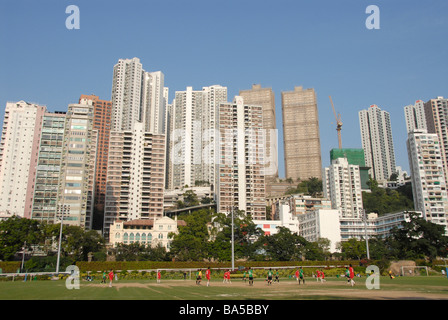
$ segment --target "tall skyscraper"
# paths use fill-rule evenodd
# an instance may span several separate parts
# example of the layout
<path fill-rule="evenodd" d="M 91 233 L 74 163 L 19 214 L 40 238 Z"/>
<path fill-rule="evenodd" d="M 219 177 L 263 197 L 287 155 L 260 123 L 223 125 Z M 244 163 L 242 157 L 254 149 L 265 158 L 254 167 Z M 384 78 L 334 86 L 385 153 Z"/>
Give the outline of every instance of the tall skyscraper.
<path fill-rule="evenodd" d="M 444 172 L 446 182 L 448 179 L 448 113 L 448 100 L 440 96 L 435 99 L 431 99 L 425 103 L 425 114 L 427 122 L 427 129 L 429 133 L 436 133 L 439 139 L 441 150 L 441 156 L 443 164 Z"/>
<path fill-rule="evenodd" d="M 141 96 L 143 76 L 144 71 L 138 58 L 131 59 L 119 59 L 118 63 L 114 66 L 113 73 L 112 96 L 112 123 L 111 130 L 132 130 L 135 123 L 141 120 Z"/>
<path fill-rule="evenodd" d="M 32 209 L 32 203 L 39 150 L 43 118 L 47 107 L 23 101 L 17 102 L 7 102 L 6 106 L 1 140 L 0 145 L 0 195 L 2 200 L 0 202 L 0 210 L 8 215 L 16 215 L 22 217 L 30 218 Z"/>
<path fill-rule="evenodd" d="M 242 97 L 236 96 L 233 103 L 221 103 L 219 107 L 219 128 L 220 136 L 219 149 L 220 161 L 218 166 L 217 187 L 217 208 L 218 212 L 230 213 L 231 208 L 243 210 L 255 220 L 261 220 L 266 218 L 265 184 L 264 169 L 264 156 L 265 146 L 262 117 L 263 111 L 261 106 L 254 106 L 245 104 Z"/>
<path fill-rule="evenodd" d="M 314 177 L 322 180 L 322 168 L 320 138 L 317 102 L 316 95 L 314 89 L 304 89 L 300 86 L 289 92 L 282 92 L 282 106 L 283 126 L 284 146 L 285 168 L 285 177 L 288 178 L 304 180 Z"/>
<path fill-rule="evenodd" d="M 349 163 L 346 158 L 337 158 L 332 161 L 331 166 L 324 168 L 324 178 L 323 185 L 324 197 L 330 199 L 331 201 L 332 208 L 341 211 L 341 217 L 346 218 L 358 218 L 362 217 L 363 211 L 361 180 L 359 166 L 350 164 Z"/>
<path fill-rule="evenodd" d="M 372 178 L 378 181 L 387 181 L 396 170 L 395 155 L 392 136 L 392 131 L 390 117 L 389 113 L 381 109 L 376 105 L 371 105 L 368 109 L 359 111 L 359 116 L 361 136 L 362 145 L 365 155 L 366 165 L 371 168 L 370 173 Z"/>
<path fill-rule="evenodd" d="M 271 88 L 263 88 L 258 84 L 254 84 L 250 90 L 241 90 L 239 94 L 243 99 L 245 104 L 256 105 L 261 105 L 263 108 L 263 126 L 266 134 L 265 175 L 266 178 L 271 177 L 275 178 L 278 177 L 278 136 L 276 128 L 275 101 L 275 95 Z"/>
<path fill-rule="evenodd" d="M 442 146 L 436 133 L 429 133 L 424 129 L 415 129 L 408 134 L 407 146 L 412 182 L 413 197 L 415 210 L 422 212 L 425 219 L 434 223 L 444 225 L 447 231 L 448 223 L 447 217 L 448 211 L 448 202 L 445 177 L 443 167 Z"/>
<path fill-rule="evenodd" d="M 405 116 L 407 132 L 409 133 L 416 129 L 427 129 L 427 122 L 425 112 L 425 103 L 421 100 L 417 100 L 414 105 L 409 105 L 404 107 Z"/>
<path fill-rule="evenodd" d="M 131 59 L 119 59 L 118 63 L 114 66 L 112 90 L 112 130 L 116 131 L 121 130 L 133 130 L 133 125 L 137 122 L 141 122 L 145 124 L 145 131 L 160 134 L 164 133 L 165 115 L 165 98 L 164 76 L 162 72 L 149 72 L 144 70 L 139 58 L 133 58 Z"/>
<path fill-rule="evenodd" d="M 45 221 L 49 223 L 59 223 L 56 216 L 57 210 L 58 192 L 64 137 L 66 112 L 45 112 L 43 117 L 42 126 L 42 133 L 40 141 L 39 152 L 36 171 L 34 193 L 32 204 L 31 218 L 36 220 Z"/>
<path fill-rule="evenodd" d="M 167 184 L 175 188 L 181 188 L 186 185 L 193 186 L 197 183 L 208 183 L 213 187 L 216 179 L 215 175 L 217 156 L 217 117 L 219 103 L 227 101 L 227 88 L 217 85 L 205 87 L 201 90 L 195 90 L 191 87 L 187 87 L 185 91 L 176 91 L 171 113 L 171 132 L 166 134 L 170 134 L 170 147 L 171 149 L 169 157 L 170 161 L 169 167 L 172 172 L 168 174 L 173 180 Z"/>
<path fill-rule="evenodd" d="M 79 101 L 80 104 L 93 104 L 93 130 L 98 131 L 98 137 L 97 152 L 95 168 L 95 188 L 93 224 L 92 227 L 97 230 L 101 230 L 104 218 L 104 208 L 106 188 L 107 174 L 108 151 L 109 147 L 109 139 L 111 127 L 111 117 L 112 105 L 111 101 L 103 100 L 99 99 L 99 97 L 94 95 L 81 95 Z"/>
<path fill-rule="evenodd" d="M 98 136 L 98 131 L 93 129 L 94 109 L 92 102 L 88 99 L 85 104 L 70 104 L 66 115 L 64 136 L 58 194 L 57 211 L 57 219 L 63 219 L 64 224 L 79 226 L 88 230 L 92 229 L 93 208 L 95 173 L 96 155 Z"/>
<path fill-rule="evenodd" d="M 135 123 L 133 131 L 112 131 L 110 137 L 107 185 L 103 235 L 108 238 L 110 225 L 116 220 L 155 219 L 163 216 L 163 195 L 165 175 L 165 136 L 145 132 L 143 123 Z"/>
<path fill-rule="evenodd" d="M 164 88 L 164 74 L 160 71 L 155 72 L 143 72 L 142 95 L 142 115 L 141 119 L 145 126 L 145 131 L 157 134 L 163 134 L 165 131 L 165 95 L 168 88 Z"/>

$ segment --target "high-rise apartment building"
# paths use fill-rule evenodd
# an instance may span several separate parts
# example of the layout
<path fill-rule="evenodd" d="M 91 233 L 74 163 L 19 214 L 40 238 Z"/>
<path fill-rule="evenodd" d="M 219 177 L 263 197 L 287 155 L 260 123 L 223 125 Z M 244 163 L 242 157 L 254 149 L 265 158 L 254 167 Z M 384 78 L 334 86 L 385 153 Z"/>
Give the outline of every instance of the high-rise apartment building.
<path fill-rule="evenodd" d="M 155 72 L 143 72 L 142 93 L 142 113 L 141 120 L 145 125 L 145 131 L 157 134 L 165 134 L 165 113 L 167 93 L 168 88 L 164 88 L 164 74 L 160 71 Z"/>
<path fill-rule="evenodd" d="M 254 84 L 250 90 L 240 90 L 239 94 L 243 99 L 246 104 L 255 105 L 261 105 L 263 108 L 263 127 L 265 130 L 266 137 L 265 170 L 265 178 L 271 177 L 275 178 L 278 177 L 278 135 L 276 127 L 275 102 L 275 95 L 271 88 L 263 88 L 258 84 Z"/>
<path fill-rule="evenodd" d="M 149 72 L 144 70 L 139 58 L 133 58 L 131 59 L 119 59 L 118 63 L 114 66 L 112 90 L 112 111 L 111 116 L 112 124 L 111 128 L 115 131 L 122 130 L 133 130 L 133 125 L 137 122 L 143 122 L 145 125 L 145 131 L 157 134 L 163 134 L 165 131 L 165 122 L 166 90 L 164 86 L 164 75 L 161 71 L 153 72 Z"/>
<path fill-rule="evenodd" d="M 167 104 L 165 116 L 165 126 L 166 130 L 165 141 L 165 189 L 169 190 L 173 190 L 173 169 L 172 156 L 173 144 L 171 139 L 173 134 L 174 122 L 174 111 L 175 99 L 172 104 Z"/>
<path fill-rule="evenodd" d="M 365 154 L 366 166 L 370 167 L 370 173 L 371 177 L 378 181 L 387 181 L 396 170 L 395 155 L 392 136 L 392 131 L 390 117 L 389 113 L 381 109 L 376 105 L 371 105 L 368 109 L 359 111 L 359 116 L 361 136 L 362 146 Z"/>
<path fill-rule="evenodd" d="M 217 188 L 216 192 L 217 198 L 217 212 L 229 213 L 232 208 L 243 210 L 255 220 L 261 220 L 266 218 L 266 211 L 264 165 L 265 137 L 263 133 L 263 111 L 261 106 L 254 106 L 245 104 L 242 97 L 236 96 L 233 103 L 221 103 L 219 107 L 219 130 L 220 134 L 219 151 L 220 161 L 218 167 Z"/>
<path fill-rule="evenodd" d="M 364 150 L 357 148 L 346 148 L 338 149 L 340 148 L 330 149 L 330 163 L 335 159 L 340 158 L 346 158 L 349 164 L 355 165 L 359 166 L 361 181 L 361 186 L 363 190 L 371 190 L 368 184 L 369 180 L 369 167 L 366 167 Z"/>
<path fill-rule="evenodd" d="M 47 107 L 23 101 L 18 102 L 7 102 L 5 112 L 2 135 L 0 145 L 0 193 L 1 197 L 0 206 L 0 210 L 7 215 L 15 215 L 23 217 L 30 218 L 31 214 L 38 157 L 43 118 Z"/>
<path fill-rule="evenodd" d="M 227 101 L 227 88 L 217 85 L 205 87 L 201 90 L 195 90 L 191 87 L 187 87 L 185 91 L 176 91 L 170 116 L 170 138 L 170 153 L 169 158 L 170 162 L 168 166 L 172 173 L 167 174 L 172 180 L 167 185 L 177 188 L 181 188 L 186 185 L 190 186 L 194 186 L 199 183 L 205 183 L 214 186 L 216 179 L 217 144 L 219 140 L 218 135 L 217 122 L 218 124 L 217 116 L 219 103 Z"/>
<path fill-rule="evenodd" d="M 42 132 L 40 141 L 39 152 L 36 171 L 34 193 L 32 204 L 31 218 L 36 220 L 45 221 L 49 223 L 59 223 L 56 216 L 57 210 L 58 192 L 64 137 L 66 112 L 45 112 L 43 117 L 42 126 Z"/>
<path fill-rule="evenodd" d="M 111 101 L 98 99 L 100 97 L 93 95 L 81 95 L 79 102 L 81 104 L 88 104 L 89 100 L 93 106 L 93 130 L 98 131 L 98 140 L 96 153 L 95 176 L 95 190 L 93 224 L 94 229 L 100 230 L 102 227 L 104 211 L 105 195 L 106 190 L 107 172 L 108 153 L 109 145 L 109 138 L 111 127 L 111 115 L 112 105 Z"/>
<path fill-rule="evenodd" d="M 448 178 L 448 112 L 448 100 L 440 96 L 435 99 L 431 99 L 425 103 L 425 113 L 427 121 L 427 128 L 428 132 L 432 133 L 436 133 L 438 135 L 441 149 L 441 156 L 443 163 L 444 172 L 446 181 Z"/>
<path fill-rule="evenodd" d="M 324 168 L 324 178 L 323 185 L 324 197 L 331 200 L 332 209 L 341 210 L 341 218 L 358 218 L 362 217 L 363 211 L 361 180 L 359 166 L 350 164 L 346 158 L 337 158 L 332 161 L 331 166 Z"/>
<path fill-rule="evenodd" d="M 317 102 L 316 95 L 314 89 L 304 89 L 300 86 L 289 92 L 282 92 L 282 108 L 283 124 L 285 171 L 285 177 L 297 180 L 305 180 L 314 177 L 322 180 L 322 168 L 320 138 Z"/>
<path fill-rule="evenodd" d="M 409 133 L 416 129 L 423 129 L 427 130 L 427 122 L 425 112 L 425 103 L 421 100 L 417 100 L 414 105 L 409 105 L 404 107 L 405 117 L 407 132 Z"/>
<path fill-rule="evenodd" d="M 98 131 L 93 129 L 94 109 L 92 102 L 88 99 L 85 104 L 70 104 L 66 115 L 64 136 L 59 183 L 57 209 L 57 218 L 62 219 L 64 224 L 79 226 L 88 230 L 92 229 L 93 208 L 95 173 L 96 155 L 98 136 Z"/>
<path fill-rule="evenodd" d="M 447 213 L 448 215 L 448 202 L 446 184 L 443 167 L 442 147 L 437 133 L 429 133 L 424 129 L 415 129 L 408 133 L 407 147 L 411 174 L 414 205 L 416 211 L 421 211 L 424 218 L 428 221 L 445 226 L 448 231 Z"/>
<path fill-rule="evenodd" d="M 141 62 L 137 57 L 132 59 L 119 59 L 118 63 L 114 66 L 113 72 L 112 95 L 112 123 L 111 130 L 132 130 L 135 123 L 141 120 L 141 96 L 143 76 L 144 71 Z"/>
<path fill-rule="evenodd" d="M 143 123 L 136 122 L 132 131 L 111 131 L 110 140 L 107 184 L 103 235 L 108 238 L 110 226 L 116 220 L 155 219 L 163 216 L 163 204 L 164 198 L 163 194 L 165 175 L 165 136 L 153 134 L 145 131 Z"/>

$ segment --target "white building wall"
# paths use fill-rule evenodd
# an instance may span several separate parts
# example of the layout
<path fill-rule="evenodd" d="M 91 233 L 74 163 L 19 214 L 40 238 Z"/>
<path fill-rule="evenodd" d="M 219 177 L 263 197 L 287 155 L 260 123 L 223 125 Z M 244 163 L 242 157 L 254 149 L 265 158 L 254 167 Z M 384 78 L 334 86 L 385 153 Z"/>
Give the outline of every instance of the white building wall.
<path fill-rule="evenodd" d="M 11 215 L 16 215 L 24 217 L 26 210 L 25 205 L 28 192 L 32 198 L 33 190 L 27 190 L 33 186 L 28 186 L 29 178 L 34 179 L 37 163 L 37 156 L 39 149 L 40 133 L 35 130 L 42 127 L 42 120 L 46 107 L 22 101 L 18 102 L 7 102 L 5 112 L 0 149 L 0 211 L 7 212 Z M 30 162 L 35 158 L 36 163 Z"/>
<path fill-rule="evenodd" d="M 412 183 L 414 203 L 415 210 L 422 212 L 425 219 L 434 223 L 440 224 L 445 226 L 448 231 L 447 212 L 448 214 L 448 203 L 445 177 L 443 167 L 442 152 L 440 141 L 437 134 L 432 134 L 423 129 L 419 129 L 409 133 L 407 144 Z"/>
<path fill-rule="evenodd" d="M 391 174 L 395 172 L 395 154 L 393 144 L 391 124 L 389 113 L 381 109 L 376 105 L 371 105 L 369 109 L 359 111 L 359 118 L 362 144 L 365 154 L 366 166 L 371 167 L 370 173 L 373 178 L 380 182 L 388 180 Z"/>

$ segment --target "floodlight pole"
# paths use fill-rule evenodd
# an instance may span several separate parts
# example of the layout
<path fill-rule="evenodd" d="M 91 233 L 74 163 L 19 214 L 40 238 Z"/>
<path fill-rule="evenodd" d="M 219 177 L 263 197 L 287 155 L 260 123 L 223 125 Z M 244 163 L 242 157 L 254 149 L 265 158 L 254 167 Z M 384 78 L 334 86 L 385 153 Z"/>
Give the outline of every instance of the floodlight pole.
<path fill-rule="evenodd" d="M 56 274 L 60 274 L 59 273 L 60 258 L 61 248 L 62 235 L 63 223 L 63 217 L 64 213 L 62 211 L 61 221 L 59 237 L 58 252 L 56 266 Z"/>
<path fill-rule="evenodd" d="M 233 205 L 231 209 L 232 221 L 232 231 L 231 229 L 232 239 L 231 243 L 232 249 L 232 272 L 235 268 L 234 257 L 234 210 Z"/>
<path fill-rule="evenodd" d="M 370 259 L 369 246 L 368 240 L 367 227 L 367 220 L 366 213 L 365 209 L 362 209 L 363 215 L 364 225 L 365 235 L 366 247 L 367 255 L 367 259 L 371 260 Z"/>

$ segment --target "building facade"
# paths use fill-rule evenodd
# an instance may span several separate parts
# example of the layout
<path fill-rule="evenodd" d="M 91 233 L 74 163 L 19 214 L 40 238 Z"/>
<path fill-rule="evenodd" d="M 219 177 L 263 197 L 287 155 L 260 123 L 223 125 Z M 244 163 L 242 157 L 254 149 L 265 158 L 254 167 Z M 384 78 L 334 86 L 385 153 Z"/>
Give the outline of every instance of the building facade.
<path fill-rule="evenodd" d="M 423 216 L 426 220 L 437 224 L 444 225 L 447 231 L 447 225 L 448 202 L 442 155 L 442 147 L 437 134 L 433 133 L 429 133 L 423 129 L 416 129 L 408 134 L 407 147 L 411 174 L 414 206 L 415 210 L 421 211 Z"/>
<path fill-rule="evenodd" d="M 132 130 L 135 123 L 141 120 L 141 98 L 143 74 L 144 72 L 140 59 L 136 58 L 131 59 L 120 59 L 113 69 L 112 95 L 111 130 L 117 131 L 122 130 Z"/>
<path fill-rule="evenodd" d="M 242 210 L 251 215 L 254 220 L 266 219 L 265 180 L 263 166 L 264 149 L 265 143 L 264 138 L 262 117 L 263 113 L 262 107 L 245 104 L 242 97 L 236 96 L 233 103 L 221 103 L 219 109 L 219 131 L 220 135 L 219 150 L 220 161 L 218 165 L 218 173 L 216 194 L 218 212 L 230 213 L 231 208 Z"/>
<path fill-rule="evenodd" d="M 162 217 L 155 219 L 140 219 L 128 221 L 116 220 L 110 227 L 110 236 L 109 243 L 114 247 L 121 243 L 127 245 L 134 243 L 138 243 L 142 245 L 153 247 L 161 246 L 168 250 L 170 249 L 170 244 L 172 240 L 172 234 L 178 233 L 178 227 L 187 225 L 184 220 L 174 220 L 168 217 Z"/>
<path fill-rule="evenodd" d="M 266 179 L 278 177 L 278 135 L 276 127 L 275 102 L 275 95 L 271 88 L 263 88 L 258 84 L 254 84 L 250 90 L 241 90 L 239 94 L 243 99 L 245 103 L 252 105 L 259 105 L 263 107 L 263 129 L 265 129 L 266 138 L 265 170 L 265 175 Z"/>
<path fill-rule="evenodd" d="M 360 173 L 359 166 L 349 164 L 346 158 L 338 158 L 332 161 L 332 164 L 324 169 L 324 177 L 323 185 L 324 197 L 330 199 L 332 207 L 332 209 L 340 210 L 341 214 L 341 217 L 358 218 L 362 216 L 363 212 L 362 194 Z"/>
<path fill-rule="evenodd" d="M 370 168 L 366 166 L 364 150 L 356 148 L 344 148 L 340 149 L 330 149 L 330 163 L 335 159 L 340 158 L 346 158 L 349 164 L 355 165 L 359 165 L 361 180 L 361 184 L 362 190 L 370 190 L 370 188 L 367 183 L 368 183 L 370 178 L 369 175 L 369 170 Z"/>
<path fill-rule="evenodd" d="M 33 195 L 31 218 L 36 220 L 45 221 L 49 223 L 58 223 L 56 218 L 57 208 L 59 179 L 60 175 L 65 127 L 65 122 L 66 112 L 56 112 L 54 113 L 46 112 L 43 117 L 42 128 L 35 180 L 34 197 Z"/>
<path fill-rule="evenodd" d="M 109 139 L 111 127 L 111 117 L 112 105 L 111 101 L 103 100 L 99 99 L 99 97 L 94 95 L 81 95 L 79 101 L 80 104 L 86 104 L 91 103 L 93 106 L 94 119 L 93 117 L 93 129 L 98 132 L 97 152 L 95 168 L 95 186 L 94 211 L 93 222 L 95 229 L 101 229 L 103 220 L 106 188 L 108 152 L 109 146 Z"/>
<path fill-rule="evenodd" d="M 186 186 L 193 186 L 199 183 L 208 183 L 213 189 L 216 182 L 216 168 L 218 157 L 218 151 L 217 149 L 219 140 L 218 121 L 218 107 L 220 103 L 227 101 L 227 88 L 219 85 L 212 85 L 214 86 L 205 87 L 201 90 L 195 90 L 191 87 L 187 87 L 185 91 L 176 91 L 171 112 L 166 116 L 170 118 L 171 131 L 169 132 L 170 138 L 169 146 L 170 150 L 168 158 L 170 162 L 168 166 L 170 181 L 166 184 L 171 188 L 182 188 Z"/>
<path fill-rule="evenodd" d="M 390 176 L 396 171 L 395 155 L 392 136 L 392 131 L 390 117 L 389 113 L 381 109 L 376 105 L 371 105 L 368 109 L 359 111 L 359 116 L 361 136 L 362 146 L 365 156 L 366 166 L 371 168 L 370 173 L 371 177 L 380 182 L 389 180 Z"/>
<path fill-rule="evenodd" d="M 294 91 L 282 92 L 283 137 L 284 141 L 285 177 L 295 180 L 305 180 L 315 177 L 322 180 L 322 170 L 321 151 L 317 99 L 314 89 L 304 89 L 301 87 L 295 87 Z"/>
<path fill-rule="evenodd" d="M 106 239 L 109 235 L 109 229 L 111 224 L 118 219 L 124 221 L 142 219 L 153 219 L 162 217 L 163 212 L 165 169 L 165 136 L 145 132 L 143 123 L 135 123 L 133 131 L 112 131 L 110 137 L 107 183 L 105 204 L 104 227 L 103 233 Z"/>
<path fill-rule="evenodd" d="M 64 224 L 79 226 L 88 230 L 92 229 L 93 208 L 95 173 L 96 155 L 98 136 L 98 131 L 93 129 L 93 123 L 94 113 L 93 104 L 88 101 L 87 104 L 70 104 L 65 118 L 64 135 L 64 139 L 59 180 L 57 211 L 57 219 L 62 220 Z"/>
<path fill-rule="evenodd" d="M 311 242 L 315 242 L 322 238 L 330 240 L 330 252 L 338 252 L 337 245 L 342 241 L 340 229 L 340 214 L 339 210 L 318 209 L 299 216 L 298 215 L 299 225 L 299 235 Z"/>
<path fill-rule="evenodd" d="M 0 206 L 0 211 L 4 212 L 8 215 L 16 215 L 22 217 L 30 218 L 32 209 L 32 204 L 40 142 L 43 118 L 47 107 L 23 101 L 18 102 L 7 102 L 6 106 L 1 140 L 0 145 L 0 193 L 1 197 Z"/>

